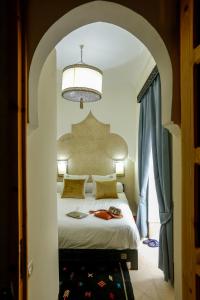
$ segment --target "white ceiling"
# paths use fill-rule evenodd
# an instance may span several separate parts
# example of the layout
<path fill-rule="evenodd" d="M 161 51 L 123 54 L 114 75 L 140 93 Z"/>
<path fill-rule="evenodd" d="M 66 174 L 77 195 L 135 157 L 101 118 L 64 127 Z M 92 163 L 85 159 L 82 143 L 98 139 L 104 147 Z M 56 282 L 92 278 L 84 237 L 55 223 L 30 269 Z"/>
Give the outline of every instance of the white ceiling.
<path fill-rule="evenodd" d="M 76 30 L 72 32 L 59 42 L 56 47 L 57 57 L 57 68 L 62 69 L 68 65 L 80 62 L 80 50 L 79 46 L 84 43 L 83 56 L 83 61 L 87 64 L 93 65 L 98 67 L 103 70 L 117 67 L 125 64 L 136 59 L 140 54 L 144 51 L 148 52 L 147 48 L 135 37 L 127 31 L 119 27 L 109 23 L 97 22 L 81 27 Z"/>

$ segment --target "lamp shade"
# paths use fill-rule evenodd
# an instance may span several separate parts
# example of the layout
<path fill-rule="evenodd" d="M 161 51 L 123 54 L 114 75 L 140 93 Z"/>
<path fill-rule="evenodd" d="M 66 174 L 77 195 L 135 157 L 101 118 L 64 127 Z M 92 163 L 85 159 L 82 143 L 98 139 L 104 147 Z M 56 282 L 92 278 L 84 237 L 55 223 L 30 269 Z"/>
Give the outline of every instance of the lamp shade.
<path fill-rule="evenodd" d="M 66 67 L 63 71 L 62 82 L 62 95 L 65 99 L 73 101 L 80 102 L 81 98 L 85 102 L 93 102 L 97 101 L 101 99 L 102 91 L 102 72 L 98 68 L 85 64 L 75 64 Z"/>

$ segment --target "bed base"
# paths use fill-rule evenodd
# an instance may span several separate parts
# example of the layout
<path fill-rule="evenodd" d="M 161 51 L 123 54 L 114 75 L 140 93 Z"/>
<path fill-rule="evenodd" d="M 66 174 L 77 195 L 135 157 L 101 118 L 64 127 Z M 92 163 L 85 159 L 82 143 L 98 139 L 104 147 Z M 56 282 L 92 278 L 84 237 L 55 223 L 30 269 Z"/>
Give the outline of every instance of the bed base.
<path fill-rule="evenodd" d="M 138 251 L 135 249 L 116 250 L 104 249 L 59 249 L 59 262 L 70 261 L 75 260 L 73 261 L 84 260 L 94 260 L 102 261 L 100 260 L 117 261 L 130 262 L 130 269 L 133 270 L 138 270 Z"/>

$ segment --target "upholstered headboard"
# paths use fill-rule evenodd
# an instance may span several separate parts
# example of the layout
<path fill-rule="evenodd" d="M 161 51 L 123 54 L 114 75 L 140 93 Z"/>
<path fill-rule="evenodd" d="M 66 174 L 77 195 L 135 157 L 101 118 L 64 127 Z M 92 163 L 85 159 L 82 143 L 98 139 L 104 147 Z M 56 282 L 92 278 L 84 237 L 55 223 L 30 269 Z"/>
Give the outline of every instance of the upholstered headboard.
<path fill-rule="evenodd" d="M 85 120 L 77 124 L 73 124 L 71 133 L 65 134 L 59 138 L 58 143 L 57 158 L 62 159 L 64 158 L 68 160 L 68 172 L 71 174 L 102 174 L 102 175 L 114 172 L 114 166 L 113 161 L 115 160 L 122 159 L 123 160 L 127 158 L 128 154 L 128 147 L 124 139 L 120 136 L 116 134 L 110 132 L 110 124 L 104 124 L 97 120 L 91 112 L 90 112 Z"/>

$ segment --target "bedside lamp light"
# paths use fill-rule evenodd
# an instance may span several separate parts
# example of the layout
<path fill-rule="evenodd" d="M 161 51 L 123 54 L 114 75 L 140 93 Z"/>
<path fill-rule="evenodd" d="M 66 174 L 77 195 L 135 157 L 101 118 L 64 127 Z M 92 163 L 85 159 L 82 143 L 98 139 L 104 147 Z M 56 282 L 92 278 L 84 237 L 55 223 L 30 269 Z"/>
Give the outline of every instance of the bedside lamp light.
<path fill-rule="evenodd" d="M 124 161 L 115 161 L 115 167 L 116 175 L 119 176 L 124 176 L 125 174 L 125 166 Z"/>
<path fill-rule="evenodd" d="M 67 160 L 58 160 L 57 163 L 58 175 L 64 175 L 67 171 Z"/>

